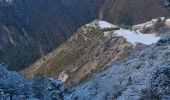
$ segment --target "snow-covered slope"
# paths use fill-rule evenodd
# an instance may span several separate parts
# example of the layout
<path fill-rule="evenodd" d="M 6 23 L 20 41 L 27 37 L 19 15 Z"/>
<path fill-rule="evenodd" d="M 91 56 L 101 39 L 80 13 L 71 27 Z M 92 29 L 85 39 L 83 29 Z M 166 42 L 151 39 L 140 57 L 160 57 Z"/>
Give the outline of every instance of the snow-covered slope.
<path fill-rule="evenodd" d="M 135 50 L 131 54 L 129 57 L 119 62 L 113 62 L 112 67 L 100 73 L 94 74 L 94 75 L 89 81 L 82 84 L 72 89 L 72 93 L 68 94 L 65 96 L 65 100 L 75 100 L 73 99 L 82 100 L 170 100 L 170 76 L 169 78 L 170 72 L 170 36 L 164 36 L 167 37 L 163 39 L 156 44 L 154 44 L 145 48 L 139 48 Z"/>

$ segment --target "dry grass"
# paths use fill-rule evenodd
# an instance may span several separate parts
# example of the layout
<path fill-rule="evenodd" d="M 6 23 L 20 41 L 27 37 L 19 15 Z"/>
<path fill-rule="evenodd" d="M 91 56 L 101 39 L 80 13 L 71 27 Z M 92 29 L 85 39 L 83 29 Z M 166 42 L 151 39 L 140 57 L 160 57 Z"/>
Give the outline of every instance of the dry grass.
<path fill-rule="evenodd" d="M 131 50 L 132 46 L 128 43 L 127 44 L 126 40 L 121 37 L 117 37 L 110 39 L 103 37 L 103 31 L 98 28 L 91 27 L 87 28 L 82 27 L 65 43 L 61 45 L 61 46 L 51 53 L 38 61 L 37 62 L 21 72 L 23 74 L 27 77 L 30 78 L 34 77 L 37 74 L 41 74 L 52 77 L 57 78 L 58 78 L 59 74 L 64 71 L 68 74 L 69 77 L 66 83 L 64 83 L 68 86 L 71 86 L 76 85 L 87 80 L 94 72 L 98 71 L 106 66 L 109 62 L 123 58 L 127 56 Z"/>

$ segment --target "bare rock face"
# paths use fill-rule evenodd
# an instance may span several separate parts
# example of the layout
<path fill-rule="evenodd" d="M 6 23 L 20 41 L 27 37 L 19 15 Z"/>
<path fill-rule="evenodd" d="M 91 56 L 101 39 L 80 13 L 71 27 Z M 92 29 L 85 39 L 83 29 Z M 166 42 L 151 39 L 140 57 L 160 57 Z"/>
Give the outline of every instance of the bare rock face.
<path fill-rule="evenodd" d="M 89 76 L 93 73 L 102 69 L 106 68 L 109 64 L 109 62 L 113 61 L 118 60 L 127 56 L 131 50 L 132 46 L 131 44 L 126 41 L 126 39 L 120 36 L 110 37 L 104 35 L 104 32 L 108 31 L 105 29 L 101 29 L 98 23 L 98 21 L 95 21 L 82 27 L 65 43 L 48 55 L 38 61 L 23 71 L 22 72 L 24 75 L 30 78 L 35 76 L 37 74 L 42 74 L 44 75 L 53 77 L 58 79 L 62 81 L 68 86 L 73 86 L 88 79 Z"/>

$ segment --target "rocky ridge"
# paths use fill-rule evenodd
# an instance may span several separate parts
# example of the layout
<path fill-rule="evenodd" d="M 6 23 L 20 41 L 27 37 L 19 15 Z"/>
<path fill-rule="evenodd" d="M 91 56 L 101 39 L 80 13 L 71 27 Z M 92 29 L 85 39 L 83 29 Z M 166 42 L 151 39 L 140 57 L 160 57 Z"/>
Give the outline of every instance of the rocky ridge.
<path fill-rule="evenodd" d="M 149 29 L 152 30 L 151 34 L 147 33 L 141 33 L 141 32 L 145 27 L 142 26 L 147 26 L 154 27 L 155 25 L 159 20 L 160 19 L 155 19 L 154 23 L 149 22 L 134 26 L 132 29 L 132 31 L 127 29 L 123 29 L 117 26 L 104 21 L 96 20 L 91 23 L 85 25 L 78 30 L 68 41 L 63 44 L 58 48 L 48 55 L 43 58 L 39 60 L 28 68 L 20 72 L 28 78 L 32 78 L 36 76 L 38 74 L 40 74 L 57 79 L 63 82 L 66 86 L 71 87 L 76 85 L 89 79 L 93 73 L 100 71 L 110 66 L 111 62 L 119 60 L 128 56 L 132 49 L 139 45 L 150 45 L 157 42 L 160 38 L 161 33 L 159 31 L 153 30 L 154 28 Z M 162 27 L 159 29 L 163 29 L 165 26 L 168 31 L 170 28 L 167 23 L 169 19 L 165 19 L 160 23 L 163 23 Z M 167 31 L 163 34 L 168 34 Z M 135 30 L 133 29 L 137 27 Z"/>
<path fill-rule="evenodd" d="M 70 39 L 55 50 L 51 53 L 38 61 L 26 69 L 22 71 L 22 74 L 27 77 L 30 78 L 34 77 L 37 74 L 41 74 L 55 78 L 60 80 L 69 86 L 73 86 L 78 84 L 83 81 L 87 80 L 91 75 L 93 73 L 109 66 L 109 62 L 123 58 L 127 56 L 131 50 L 132 49 L 132 45 L 126 41 L 126 39 L 120 36 L 112 37 L 105 36 L 104 32 L 107 32 L 111 30 L 117 30 L 120 28 L 117 26 L 111 25 L 111 27 L 103 26 L 102 28 L 98 23 L 103 21 L 98 21 L 96 20 L 89 24 L 85 25 L 78 30 Z M 107 25 L 109 23 L 103 22 Z"/>

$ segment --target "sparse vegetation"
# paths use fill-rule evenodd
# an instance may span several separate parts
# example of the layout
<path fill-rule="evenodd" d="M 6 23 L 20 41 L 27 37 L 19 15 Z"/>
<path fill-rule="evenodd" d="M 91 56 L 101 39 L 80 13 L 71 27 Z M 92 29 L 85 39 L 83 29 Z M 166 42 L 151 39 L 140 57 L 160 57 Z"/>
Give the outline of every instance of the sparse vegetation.
<path fill-rule="evenodd" d="M 132 48 L 130 44 L 126 42 L 123 38 L 119 37 L 111 39 L 104 38 L 103 35 L 103 31 L 99 28 L 94 26 L 92 27 L 83 26 L 66 42 L 63 44 L 61 46 L 45 57 L 47 59 L 41 59 L 32 65 L 27 69 L 22 71 L 22 73 L 26 76 L 30 78 L 35 77 L 33 76 L 37 74 L 42 74 L 56 78 L 64 71 L 67 72 L 67 73 L 69 77 L 67 82 L 65 83 L 69 86 L 75 85 L 81 83 L 79 82 L 85 81 L 95 72 L 107 66 L 105 66 L 107 63 L 113 60 L 117 60 L 127 56 L 131 49 Z M 70 71 L 74 69 L 74 68 L 78 69 L 75 71 Z M 79 77 L 74 77 L 77 76 Z"/>

